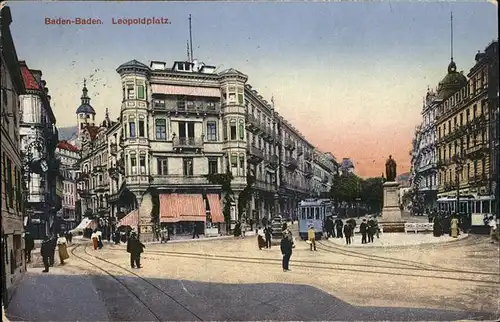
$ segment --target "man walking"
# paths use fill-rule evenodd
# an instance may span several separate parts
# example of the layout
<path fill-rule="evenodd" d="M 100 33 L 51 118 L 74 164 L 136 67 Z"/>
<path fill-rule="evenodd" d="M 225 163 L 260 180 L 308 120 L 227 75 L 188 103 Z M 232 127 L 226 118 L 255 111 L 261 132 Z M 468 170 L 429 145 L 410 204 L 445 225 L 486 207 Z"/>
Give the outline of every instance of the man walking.
<path fill-rule="evenodd" d="M 368 226 L 366 222 L 366 219 L 363 219 L 362 223 L 360 225 L 360 232 L 362 235 L 362 244 L 366 244 L 367 242 L 367 232 Z"/>
<path fill-rule="evenodd" d="M 265 247 L 267 248 L 271 248 L 271 246 L 272 230 L 271 226 L 266 226 L 265 230 L 264 228 L 265 238 Z"/>
<path fill-rule="evenodd" d="M 49 241 L 50 248 L 49 257 L 49 264 L 52 268 L 53 267 L 55 262 L 54 257 L 55 259 L 55 252 L 57 245 L 57 237 L 53 235 L 52 236 Z"/>
<path fill-rule="evenodd" d="M 337 234 L 337 238 L 343 238 L 342 227 L 343 229 L 343 223 L 341 219 L 337 219 L 335 223 L 336 224 Z"/>
<path fill-rule="evenodd" d="M 41 248 L 40 251 L 42 258 L 44 266 L 44 270 L 42 272 L 47 273 L 45 272 L 49 272 L 50 260 L 51 253 L 53 258 L 54 250 L 52 247 L 52 243 L 48 236 L 44 236 L 44 238 L 41 244 Z"/>
<path fill-rule="evenodd" d="M 350 223 L 346 223 L 344 226 L 343 230 L 345 238 L 346 238 L 346 244 L 349 245 L 351 244 L 351 238 L 353 230 L 352 225 Z"/>
<path fill-rule="evenodd" d="M 368 242 L 373 243 L 375 232 L 375 223 L 372 217 L 370 215 L 368 222 L 368 231 L 367 229 L 368 237 Z"/>
<path fill-rule="evenodd" d="M 139 268 L 143 267 L 140 264 L 140 257 L 145 247 L 143 243 L 139 241 L 135 232 L 133 232 L 130 237 L 127 243 L 127 252 L 130 253 L 130 260 L 131 268 L 135 268 L 135 267 Z"/>
<path fill-rule="evenodd" d="M 33 237 L 28 230 L 25 233 L 25 255 L 26 263 L 30 263 L 31 261 L 31 253 L 35 246 Z"/>
<path fill-rule="evenodd" d="M 281 245 L 280 246 L 282 255 L 283 255 L 282 265 L 283 271 L 284 272 L 290 271 L 289 268 L 289 263 L 292 253 L 293 246 L 293 242 L 287 232 L 283 232 L 283 237 L 281 241 Z"/>
<path fill-rule="evenodd" d="M 315 236 L 316 233 L 313 225 L 311 225 L 309 226 L 308 235 L 308 240 L 310 244 L 310 249 L 312 252 L 314 248 L 314 251 L 316 251 Z"/>
<path fill-rule="evenodd" d="M 497 232 L 497 224 L 495 218 L 492 216 L 489 217 L 488 225 L 490 228 L 490 242 L 493 243 L 495 242 L 495 235 Z"/>

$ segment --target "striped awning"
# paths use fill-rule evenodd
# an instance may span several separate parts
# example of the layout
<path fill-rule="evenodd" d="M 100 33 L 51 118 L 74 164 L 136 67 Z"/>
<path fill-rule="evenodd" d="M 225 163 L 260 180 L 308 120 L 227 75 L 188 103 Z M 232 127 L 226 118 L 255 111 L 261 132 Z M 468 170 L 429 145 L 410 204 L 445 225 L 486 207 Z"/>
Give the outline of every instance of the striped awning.
<path fill-rule="evenodd" d="M 218 195 L 214 194 L 209 194 L 208 193 L 207 198 L 209 202 L 211 218 L 212 219 L 212 223 L 222 223 L 224 222 L 224 218 L 221 205 L 221 202 Z"/>
<path fill-rule="evenodd" d="M 151 84 L 153 94 L 181 95 L 191 96 L 206 97 L 220 97 L 221 93 L 219 88 L 203 87 L 199 87 L 181 86 L 173 85 Z"/>
<path fill-rule="evenodd" d="M 160 222 L 173 223 L 183 221 L 206 221 L 206 211 L 203 198 L 201 194 L 177 194 L 160 194 Z"/>
<path fill-rule="evenodd" d="M 133 228 L 135 228 L 138 226 L 139 218 L 139 214 L 138 210 L 134 210 L 120 220 L 118 223 L 118 227 L 123 226 L 129 226 Z"/>

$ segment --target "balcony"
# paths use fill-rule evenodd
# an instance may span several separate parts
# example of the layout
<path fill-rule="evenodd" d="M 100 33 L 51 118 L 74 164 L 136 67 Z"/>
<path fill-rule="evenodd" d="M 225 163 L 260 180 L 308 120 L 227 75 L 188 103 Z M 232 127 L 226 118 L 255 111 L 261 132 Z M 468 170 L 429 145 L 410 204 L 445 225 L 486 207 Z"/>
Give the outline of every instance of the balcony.
<path fill-rule="evenodd" d="M 292 171 L 296 170 L 298 166 L 298 163 L 296 159 L 289 157 L 291 158 L 287 158 L 284 163 L 286 168 Z"/>
<path fill-rule="evenodd" d="M 197 102 L 191 101 L 178 101 L 175 106 L 170 106 L 166 107 L 165 105 L 154 103 L 154 109 L 157 110 L 172 112 L 177 114 L 180 113 L 192 113 L 200 115 L 203 114 L 218 114 L 221 110 L 220 103 Z"/>
<path fill-rule="evenodd" d="M 479 174 L 473 175 L 468 177 L 468 182 L 473 185 L 486 184 L 488 180 L 488 179 L 487 175 L 484 172 L 483 174 Z"/>
<path fill-rule="evenodd" d="M 254 115 L 250 114 L 246 114 L 246 129 L 253 133 L 255 133 L 259 132 L 259 129 L 260 123 Z"/>
<path fill-rule="evenodd" d="M 263 150 L 256 147 L 252 145 L 248 146 L 247 145 L 248 161 L 249 162 L 253 164 L 258 164 L 263 161 L 264 157 L 264 153 Z"/>
<path fill-rule="evenodd" d="M 110 154 L 114 156 L 118 155 L 117 154 L 117 144 L 115 143 L 111 143 L 110 146 Z"/>
<path fill-rule="evenodd" d="M 165 176 L 154 176 L 151 185 L 168 186 L 170 185 L 175 186 L 183 186 L 181 185 L 191 186 L 208 185 L 210 184 L 206 177 L 199 175 L 193 176 L 171 175 Z"/>
<path fill-rule="evenodd" d="M 303 154 L 303 147 L 298 147 L 297 150 L 297 155 L 299 156 Z"/>
<path fill-rule="evenodd" d="M 98 184 L 95 190 L 95 192 L 105 192 L 109 190 L 109 183 L 107 182 L 102 182 Z"/>
<path fill-rule="evenodd" d="M 273 131 L 272 127 L 268 126 L 265 126 L 264 129 L 263 134 L 263 138 L 267 141 L 272 141 L 273 139 Z"/>
<path fill-rule="evenodd" d="M 328 177 L 323 177 L 321 181 L 323 184 L 327 184 L 329 181 Z"/>
<path fill-rule="evenodd" d="M 485 153 L 489 152 L 488 145 L 489 144 L 480 142 L 471 147 L 465 149 L 465 154 L 469 157 L 482 157 L 482 154 Z"/>
<path fill-rule="evenodd" d="M 285 148 L 292 151 L 296 148 L 296 146 L 295 142 L 294 142 L 290 139 L 286 139 L 285 142 Z"/>
<path fill-rule="evenodd" d="M 174 137 L 173 140 L 173 147 L 177 152 L 181 152 L 184 150 L 201 150 L 203 147 L 203 139 L 201 138 L 185 137 Z"/>
<path fill-rule="evenodd" d="M 87 180 L 89 178 L 89 174 L 84 172 L 81 172 L 77 174 L 76 183 L 81 182 Z"/>
<path fill-rule="evenodd" d="M 308 152 L 306 152 L 304 156 L 304 159 L 307 161 L 312 161 L 313 157 L 312 158 L 312 153 Z"/>
<path fill-rule="evenodd" d="M 304 172 L 304 176 L 307 178 L 312 178 L 314 174 L 314 173 L 311 167 L 306 167 L 306 170 Z"/>
<path fill-rule="evenodd" d="M 276 170 L 279 165 L 279 159 L 277 155 L 271 155 L 266 165 L 266 167 L 272 170 Z"/>

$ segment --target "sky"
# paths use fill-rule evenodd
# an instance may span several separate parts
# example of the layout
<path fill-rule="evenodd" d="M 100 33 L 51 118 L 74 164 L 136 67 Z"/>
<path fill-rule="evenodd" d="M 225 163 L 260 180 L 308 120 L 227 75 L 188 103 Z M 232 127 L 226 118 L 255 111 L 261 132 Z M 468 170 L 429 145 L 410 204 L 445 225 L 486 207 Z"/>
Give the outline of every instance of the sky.
<path fill-rule="evenodd" d="M 106 2 L 41 2 L 9 2 L 13 18 L 11 28 L 19 60 L 26 60 L 29 68 L 42 70 L 51 96 L 58 127 L 76 125 L 76 110 L 79 105 L 84 78 L 88 79 L 89 95 L 98 120 L 103 120 L 106 107 L 113 118 L 119 117 L 121 101 L 120 77 L 115 70 L 120 64 L 136 59 L 148 65 L 151 60 L 165 61 L 170 65 L 176 60 L 188 59 L 186 45 L 189 38 L 189 13 L 192 19 L 194 57 L 221 70 L 234 67 L 249 76 L 248 83 L 269 101 L 273 95 L 276 109 L 314 145 L 324 152 L 331 152 L 340 160 L 346 156 L 354 161 L 357 174 L 364 177 L 381 175 L 387 158 L 391 154 L 398 164 L 398 174 L 409 170 L 411 142 L 415 128 L 421 121 L 422 101 L 428 87 L 434 88 L 446 74 L 450 58 L 450 14 L 453 10 L 454 58 L 459 70 L 466 72 L 474 65 L 474 57 L 478 50 L 483 51 L 492 40 L 497 39 L 497 6 L 486 2 L 453 3 L 449 2 L 362 3 L 358 2 L 266 2 Z M 155 25 L 115 25 L 113 19 L 166 17 L 171 24 Z M 73 19 L 77 17 L 101 19 L 102 25 L 46 25 L 45 18 Z"/>

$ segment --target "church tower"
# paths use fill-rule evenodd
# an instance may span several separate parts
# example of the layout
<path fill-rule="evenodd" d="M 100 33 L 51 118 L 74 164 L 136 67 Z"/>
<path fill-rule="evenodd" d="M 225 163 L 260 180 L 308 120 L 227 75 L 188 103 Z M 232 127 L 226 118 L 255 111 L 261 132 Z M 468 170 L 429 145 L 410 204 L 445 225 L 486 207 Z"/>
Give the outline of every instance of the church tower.
<path fill-rule="evenodd" d="M 77 117 L 77 141 L 80 145 L 82 141 L 83 130 L 87 126 L 95 126 L 95 112 L 94 108 L 90 104 L 90 97 L 88 97 L 88 90 L 86 86 L 86 81 L 84 78 L 84 85 L 82 91 L 81 104 L 76 111 Z"/>

